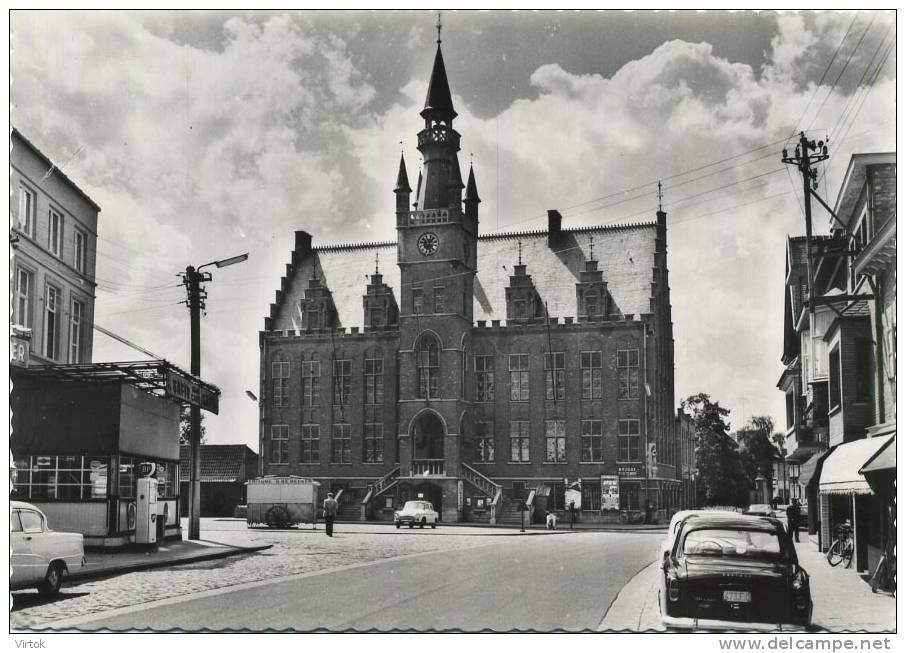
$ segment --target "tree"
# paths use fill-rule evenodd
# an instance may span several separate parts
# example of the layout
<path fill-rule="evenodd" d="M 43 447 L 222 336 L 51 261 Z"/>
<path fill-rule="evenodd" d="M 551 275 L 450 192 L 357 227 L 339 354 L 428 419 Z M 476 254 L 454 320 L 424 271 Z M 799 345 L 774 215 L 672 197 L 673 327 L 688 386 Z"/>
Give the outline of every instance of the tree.
<path fill-rule="evenodd" d="M 180 408 L 180 426 L 179 441 L 180 445 L 189 445 L 191 440 L 191 422 L 190 418 L 191 414 L 190 407 L 183 403 Z M 200 443 L 205 445 L 206 439 L 206 429 L 204 423 L 204 413 L 201 413 L 200 434 Z"/>
<path fill-rule="evenodd" d="M 740 461 L 738 446 L 728 434 L 729 427 L 725 419 L 730 411 L 720 406 L 718 402 L 712 402 L 708 394 L 698 393 L 682 401 L 681 405 L 684 411 L 692 417 L 696 433 L 696 454 L 697 502 L 699 506 L 712 505 L 743 505 L 748 503 L 748 483 Z"/>
<path fill-rule="evenodd" d="M 747 425 L 736 432 L 736 439 L 740 447 L 740 458 L 743 469 L 749 482 L 749 488 L 754 487 L 755 479 L 760 475 L 767 479 L 770 488 L 774 470 L 774 463 L 778 457 L 778 450 L 771 442 L 774 427 L 773 420 L 767 416 L 753 416 Z"/>

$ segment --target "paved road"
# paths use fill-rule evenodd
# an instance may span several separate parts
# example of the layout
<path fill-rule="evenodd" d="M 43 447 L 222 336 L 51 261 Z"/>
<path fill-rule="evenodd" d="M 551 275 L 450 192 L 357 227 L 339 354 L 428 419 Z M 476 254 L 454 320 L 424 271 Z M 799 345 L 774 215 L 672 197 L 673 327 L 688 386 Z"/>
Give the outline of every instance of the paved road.
<path fill-rule="evenodd" d="M 491 630 L 575 631 L 596 629 L 618 591 L 634 574 L 653 560 L 661 534 L 561 532 L 551 534 L 517 537 L 488 537 L 467 548 L 423 553 L 314 572 L 289 578 L 274 578 L 121 609 L 67 624 L 83 630 L 173 629 L 196 630 L 268 629 L 307 631 L 319 629 L 344 630 Z M 425 531 L 425 537 L 437 537 L 441 532 Z"/>

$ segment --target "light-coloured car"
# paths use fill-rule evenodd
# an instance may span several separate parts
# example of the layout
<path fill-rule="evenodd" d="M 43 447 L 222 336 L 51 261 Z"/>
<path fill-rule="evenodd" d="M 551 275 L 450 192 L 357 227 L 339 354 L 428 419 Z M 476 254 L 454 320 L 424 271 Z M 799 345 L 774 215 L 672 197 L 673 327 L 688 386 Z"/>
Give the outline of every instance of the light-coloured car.
<path fill-rule="evenodd" d="M 423 529 L 426 524 L 430 524 L 432 528 L 436 528 L 438 520 L 438 513 L 434 510 L 433 506 L 430 502 L 422 500 L 415 500 L 406 502 L 402 509 L 394 513 L 394 522 L 397 529 L 403 524 L 408 524 L 409 528 L 413 528 L 417 524 Z"/>
<path fill-rule="evenodd" d="M 78 533 L 58 532 L 52 530 L 44 513 L 33 505 L 18 501 L 10 501 L 10 530 L 11 562 L 10 590 L 17 590 L 36 587 L 42 595 L 52 596 L 58 593 L 65 576 L 84 566 L 85 562 L 83 535 Z"/>
<path fill-rule="evenodd" d="M 751 504 L 742 514 L 748 515 L 772 517 L 774 516 L 774 511 L 770 504 Z"/>

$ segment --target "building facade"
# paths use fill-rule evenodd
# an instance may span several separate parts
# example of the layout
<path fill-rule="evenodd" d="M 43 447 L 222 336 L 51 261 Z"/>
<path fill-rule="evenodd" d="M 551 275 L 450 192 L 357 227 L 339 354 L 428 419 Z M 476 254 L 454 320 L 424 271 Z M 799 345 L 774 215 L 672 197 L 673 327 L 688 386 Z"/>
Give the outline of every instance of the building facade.
<path fill-rule="evenodd" d="M 895 541 L 895 492 L 879 497 L 859 469 L 874 460 L 873 472 L 896 471 L 880 468 L 881 462 L 892 459 L 878 452 L 889 449 L 895 436 L 896 402 L 896 162 L 895 153 L 854 154 L 837 197 L 828 235 L 813 238 L 812 258 L 814 298 L 809 298 L 805 238 L 789 238 L 786 288 L 787 304 L 783 361 L 786 367 L 777 386 L 787 393 L 787 460 L 790 464 L 791 494 L 804 496 L 808 503 L 809 529 L 824 551 L 832 544 L 837 526 L 847 520 L 853 525 L 856 555 L 854 567 L 860 571 L 874 567 L 882 552 Z"/>
<path fill-rule="evenodd" d="M 693 418 L 680 408 L 676 412 L 675 435 L 679 456 L 679 463 L 678 468 L 682 482 L 682 498 L 678 506 L 679 509 L 697 509 L 696 484 L 696 432 Z"/>
<path fill-rule="evenodd" d="M 23 366 L 28 358 L 38 363 L 86 363 L 92 360 L 93 324 L 96 284 L 95 275 L 98 214 L 101 208 L 66 176 L 34 145 L 15 129 L 11 133 L 10 187 L 12 299 L 11 330 L 11 364 Z"/>
<path fill-rule="evenodd" d="M 258 467 L 258 455 L 244 444 L 203 444 L 200 448 L 201 486 L 200 507 L 201 517 L 233 517 L 237 506 L 246 504 L 246 481 L 256 478 Z M 188 501 L 191 464 L 190 446 L 181 444 L 179 465 L 180 483 L 180 511 L 184 516 L 189 513 Z"/>
<path fill-rule="evenodd" d="M 634 513 L 669 513 L 681 505 L 683 491 L 674 421 L 673 338 L 667 259 L 666 214 L 660 211 L 651 222 L 567 230 L 558 211 L 548 211 L 548 230 L 480 236 L 478 187 L 472 167 L 464 185 L 458 159 L 460 137 L 439 42 L 417 141 L 423 162 L 413 195 L 404 159 L 400 158 L 396 186 L 396 241 L 313 248 L 311 234 L 301 231 L 260 337 L 262 414 L 259 451 L 262 474 L 311 476 L 321 482 L 322 492 L 340 490 L 341 516 L 388 520 L 399 503 L 418 496 L 431 500 L 445 521 L 518 519 L 520 501 L 529 504 L 530 518 L 542 518 L 545 510 L 564 510 L 564 489 L 582 487 L 580 519 L 618 519 Z"/>

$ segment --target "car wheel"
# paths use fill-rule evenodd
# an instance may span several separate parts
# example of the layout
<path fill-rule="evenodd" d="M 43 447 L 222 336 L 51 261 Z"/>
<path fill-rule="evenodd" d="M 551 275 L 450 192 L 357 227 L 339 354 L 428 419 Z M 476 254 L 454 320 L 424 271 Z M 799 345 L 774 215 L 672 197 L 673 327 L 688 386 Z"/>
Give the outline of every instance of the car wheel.
<path fill-rule="evenodd" d="M 47 597 L 51 597 L 58 594 L 62 585 L 63 575 L 63 565 L 57 561 L 49 565 L 44 581 L 38 586 L 38 590 L 41 595 Z"/>
<path fill-rule="evenodd" d="M 409 522 L 408 526 L 409 526 L 410 529 L 414 528 L 414 522 Z"/>
<path fill-rule="evenodd" d="M 395 524 L 396 529 L 399 529 L 401 525 L 400 522 L 396 521 Z"/>
<path fill-rule="evenodd" d="M 285 528 L 288 524 L 289 520 L 288 512 L 281 506 L 272 506 L 267 512 L 265 516 L 265 521 L 269 527 Z"/>

